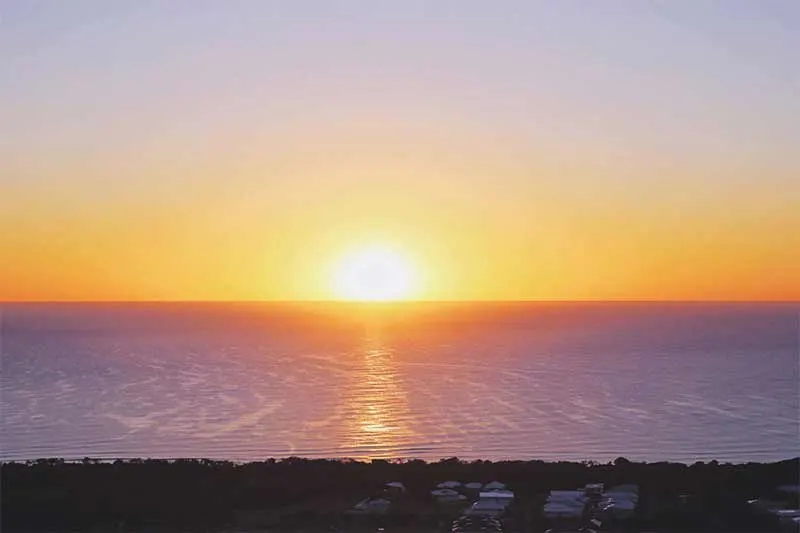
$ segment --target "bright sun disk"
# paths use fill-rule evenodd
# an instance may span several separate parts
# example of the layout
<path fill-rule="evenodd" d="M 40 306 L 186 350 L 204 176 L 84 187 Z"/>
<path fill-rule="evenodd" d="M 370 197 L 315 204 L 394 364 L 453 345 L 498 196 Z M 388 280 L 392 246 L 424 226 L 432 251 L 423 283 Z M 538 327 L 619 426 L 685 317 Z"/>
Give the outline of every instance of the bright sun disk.
<path fill-rule="evenodd" d="M 394 250 L 378 247 L 357 250 L 346 255 L 338 263 L 334 272 L 333 287 L 337 295 L 342 299 L 364 301 L 384 301 L 408 299 L 415 288 L 415 278 L 413 270 L 406 259 Z"/>

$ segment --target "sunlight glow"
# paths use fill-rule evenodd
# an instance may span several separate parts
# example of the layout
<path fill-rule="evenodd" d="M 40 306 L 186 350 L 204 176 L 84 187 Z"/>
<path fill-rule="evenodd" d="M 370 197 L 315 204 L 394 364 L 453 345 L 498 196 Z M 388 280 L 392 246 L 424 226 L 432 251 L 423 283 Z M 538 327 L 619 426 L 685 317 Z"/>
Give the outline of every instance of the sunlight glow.
<path fill-rule="evenodd" d="M 344 256 L 336 266 L 332 281 L 334 291 L 340 299 L 359 301 L 385 301 L 409 299 L 415 290 L 417 281 L 414 270 L 403 256 L 394 250 L 383 247 L 370 247 L 356 250 Z"/>

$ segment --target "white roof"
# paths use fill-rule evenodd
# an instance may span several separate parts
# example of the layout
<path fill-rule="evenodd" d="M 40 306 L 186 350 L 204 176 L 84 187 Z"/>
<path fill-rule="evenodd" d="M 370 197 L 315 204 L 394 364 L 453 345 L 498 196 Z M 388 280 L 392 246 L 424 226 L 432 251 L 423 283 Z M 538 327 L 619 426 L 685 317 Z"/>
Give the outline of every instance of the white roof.
<path fill-rule="evenodd" d="M 494 516 L 499 516 L 503 514 L 505 510 L 505 506 L 497 506 L 479 505 L 478 505 L 477 501 L 475 505 L 474 503 L 464 514 L 467 516 L 473 515 Z"/>
<path fill-rule="evenodd" d="M 443 489 L 435 489 L 431 491 L 431 494 L 438 497 L 439 496 L 454 496 L 458 495 L 458 492 L 451 489 L 445 488 L 441 488 Z"/>
<path fill-rule="evenodd" d="M 479 492 L 479 498 L 484 499 L 484 498 L 501 499 L 514 499 L 514 493 L 510 491 L 498 490 L 492 490 L 494 491 Z"/>
<path fill-rule="evenodd" d="M 615 501 L 609 505 L 614 508 L 612 509 L 623 511 L 631 511 L 635 510 L 637 506 L 635 502 L 627 501 Z"/>
<path fill-rule="evenodd" d="M 560 502 L 578 502 L 582 503 L 586 501 L 587 497 L 583 494 L 551 494 L 547 497 L 547 501 Z"/>
<path fill-rule="evenodd" d="M 572 508 L 583 508 L 583 504 L 581 502 L 571 501 L 555 501 L 551 502 L 546 502 L 543 508 L 558 508 L 562 507 L 567 508 L 565 507 Z"/>
<path fill-rule="evenodd" d="M 544 505 L 544 510 L 547 511 L 572 510 L 576 510 L 580 511 L 584 509 L 582 505 L 572 505 L 557 503 L 549 503 Z"/>
<path fill-rule="evenodd" d="M 567 506 L 575 508 L 582 508 L 586 505 L 584 501 L 572 500 L 548 500 L 544 505 L 559 506 Z"/>
<path fill-rule="evenodd" d="M 469 511 L 477 513 L 483 512 L 494 513 L 502 513 L 506 509 L 505 505 L 489 505 L 490 502 L 475 502 L 470 506 Z"/>
<path fill-rule="evenodd" d="M 398 481 L 393 481 L 395 482 L 390 482 L 386 483 L 386 487 L 397 488 L 402 490 L 405 491 L 406 489 L 403 483 Z"/>
<path fill-rule="evenodd" d="M 358 502 L 358 503 L 354 505 L 354 508 L 359 510 L 364 509 L 368 506 L 369 502 L 368 498 Z"/>
<path fill-rule="evenodd" d="M 473 503 L 472 508 L 504 508 L 506 507 L 505 503 L 497 500 L 478 500 Z"/>
<path fill-rule="evenodd" d="M 449 503 L 465 501 L 467 499 L 466 496 L 459 494 L 453 494 L 455 495 L 439 496 L 435 498 L 438 503 Z"/>
<path fill-rule="evenodd" d="M 506 485 L 500 482 L 496 481 L 491 481 L 493 482 L 488 483 L 483 487 L 485 490 L 504 489 L 506 488 Z"/>
<path fill-rule="evenodd" d="M 605 493 L 604 496 L 608 500 L 616 502 L 638 502 L 638 496 L 634 494 L 626 493 Z"/>
<path fill-rule="evenodd" d="M 380 509 L 384 509 L 390 507 L 390 501 L 383 499 L 371 499 L 367 498 L 357 503 L 353 508 L 357 510 Z"/>
<path fill-rule="evenodd" d="M 479 500 L 471 505 L 475 509 L 503 509 L 507 508 L 509 503 L 498 500 Z"/>
<path fill-rule="evenodd" d="M 583 508 L 583 504 L 576 502 L 549 502 L 544 505 L 544 511 L 553 510 L 576 510 L 581 511 Z"/>
<path fill-rule="evenodd" d="M 788 517 L 800 517 L 800 509 L 776 509 L 771 512 L 778 515 Z"/>
<path fill-rule="evenodd" d="M 543 513 L 547 516 L 562 516 L 577 517 L 582 515 L 582 509 L 568 508 L 553 508 L 549 509 L 545 508 Z"/>
<path fill-rule="evenodd" d="M 438 484 L 437 487 L 440 488 L 456 488 L 461 486 L 462 485 L 460 482 L 456 481 L 445 481 L 443 482 Z"/>

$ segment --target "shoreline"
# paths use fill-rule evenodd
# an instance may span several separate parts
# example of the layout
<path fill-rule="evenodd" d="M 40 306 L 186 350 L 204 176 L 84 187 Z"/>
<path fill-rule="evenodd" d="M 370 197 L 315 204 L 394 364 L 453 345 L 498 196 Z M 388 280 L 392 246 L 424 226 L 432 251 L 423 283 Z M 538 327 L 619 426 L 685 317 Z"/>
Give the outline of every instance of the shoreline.
<path fill-rule="evenodd" d="M 366 464 L 381 463 L 400 465 L 411 463 L 423 463 L 432 465 L 437 463 L 457 461 L 463 464 L 475 463 L 480 464 L 489 463 L 493 464 L 512 463 L 535 464 L 571 464 L 595 467 L 613 465 L 614 461 L 602 461 L 587 459 L 521 459 L 517 458 L 485 459 L 462 458 L 457 456 L 443 457 L 434 460 L 412 457 L 377 458 L 341 457 L 331 456 L 325 457 L 286 455 L 266 457 L 262 459 L 250 460 L 242 460 L 203 456 L 130 456 L 104 457 L 87 455 L 89 456 L 50 456 L 30 458 L 6 459 L 0 458 L 0 465 L 46 463 L 57 464 L 112 464 L 116 462 L 130 463 L 153 462 L 164 462 L 171 463 L 185 461 L 220 463 L 227 463 L 239 466 L 250 464 L 269 463 L 291 461 L 319 461 Z M 800 460 L 800 455 L 771 460 L 728 461 L 715 458 L 699 459 L 692 461 L 668 460 L 644 460 L 630 459 L 624 456 L 617 457 L 632 464 L 647 465 L 664 464 L 690 466 L 697 464 L 716 464 L 722 466 L 768 465 Z"/>

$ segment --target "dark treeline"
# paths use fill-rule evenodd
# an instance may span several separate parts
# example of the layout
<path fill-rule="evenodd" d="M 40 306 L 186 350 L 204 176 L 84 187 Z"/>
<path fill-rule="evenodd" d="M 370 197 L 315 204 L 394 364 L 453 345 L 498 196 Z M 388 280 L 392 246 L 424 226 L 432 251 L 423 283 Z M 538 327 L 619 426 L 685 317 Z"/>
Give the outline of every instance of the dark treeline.
<path fill-rule="evenodd" d="M 621 458 L 610 464 L 528 461 L 461 461 L 454 458 L 432 463 L 420 461 L 384 461 L 312 460 L 291 458 L 242 464 L 207 460 L 135 460 L 67 462 L 53 458 L 23 463 L 4 463 L 0 468 L 2 530 L 114 528 L 121 529 L 156 526 L 206 529 L 241 523 L 241 516 L 258 511 L 273 527 L 334 528 L 346 509 L 362 498 L 371 495 L 387 481 L 401 481 L 409 488 L 407 499 L 424 502 L 429 490 L 443 480 L 481 481 L 501 480 L 516 492 L 517 501 L 535 511 L 549 489 L 578 488 L 589 482 L 639 484 L 648 514 L 649 525 L 661 525 L 677 516 L 673 502 L 692 502 L 682 515 L 684 522 L 667 525 L 709 527 L 703 516 L 726 516 L 725 527 L 747 526 L 742 503 L 750 498 L 768 495 L 779 485 L 799 483 L 800 462 L 797 458 L 776 463 L 720 464 L 715 461 L 690 465 L 674 463 L 637 463 Z M 416 511 L 408 511 L 408 516 L 396 518 L 406 524 L 426 517 Z M 696 522 L 685 522 L 687 516 L 694 516 Z"/>

